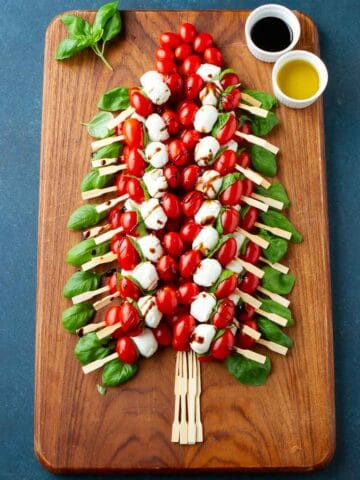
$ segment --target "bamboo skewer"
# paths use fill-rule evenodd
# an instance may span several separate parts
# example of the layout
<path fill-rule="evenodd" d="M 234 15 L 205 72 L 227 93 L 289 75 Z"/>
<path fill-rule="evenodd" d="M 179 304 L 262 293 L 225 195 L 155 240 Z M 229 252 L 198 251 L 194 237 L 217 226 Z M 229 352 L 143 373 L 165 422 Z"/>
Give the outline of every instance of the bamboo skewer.
<path fill-rule="evenodd" d="M 103 167 L 109 165 L 119 162 L 117 157 L 114 158 L 106 158 L 94 160 L 91 161 L 92 167 L 93 168 Z"/>
<path fill-rule="evenodd" d="M 259 286 L 257 290 L 270 298 L 276 302 L 282 305 L 287 308 L 290 304 L 290 301 L 282 296 L 272 292 L 260 286 Z"/>
<path fill-rule="evenodd" d="M 274 199 L 270 197 L 267 197 L 253 192 L 252 197 L 276 209 L 281 210 L 284 208 L 284 203 L 280 201 Z"/>
<path fill-rule="evenodd" d="M 188 436 L 187 411 L 186 405 L 187 385 L 188 374 L 187 369 L 187 357 L 185 352 L 181 352 L 180 367 L 180 409 L 181 407 L 180 414 L 180 444 L 187 444 Z"/>
<path fill-rule="evenodd" d="M 248 94 L 244 92 L 241 92 L 241 99 L 245 101 L 251 105 L 256 107 L 260 107 L 261 106 L 261 102 Z"/>
<path fill-rule="evenodd" d="M 275 235 L 281 238 L 283 238 L 289 240 L 291 239 L 292 235 L 292 233 L 286 230 L 278 228 L 279 227 L 273 227 L 257 222 L 255 224 L 256 227 L 266 230 Z"/>
<path fill-rule="evenodd" d="M 188 366 L 188 392 L 187 397 L 188 419 L 188 444 L 196 444 L 196 431 L 195 408 L 196 399 L 197 383 L 197 360 L 193 351 L 187 352 Z"/>
<path fill-rule="evenodd" d="M 118 227 L 102 234 L 94 238 L 95 244 L 98 245 L 107 242 L 107 241 L 112 239 L 116 234 L 123 232 L 123 227 Z"/>
<path fill-rule="evenodd" d="M 239 227 L 235 230 L 242 234 L 247 238 L 258 245 L 262 248 L 266 249 L 269 245 L 269 242 L 261 237 L 257 235 L 252 234 L 249 232 L 245 230 L 240 227 Z"/>
<path fill-rule="evenodd" d="M 115 352 L 102 359 L 97 360 L 86 365 L 82 367 L 84 373 L 87 374 L 92 372 L 102 367 L 111 361 L 118 358 L 118 354 Z"/>
<path fill-rule="evenodd" d="M 235 169 L 241 173 L 247 178 L 254 182 L 255 184 L 260 185 L 267 189 L 271 186 L 271 183 L 269 182 L 264 178 L 256 172 L 248 168 L 241 167 L 239 164 L 235 165 Z"/>
<path fill-rule="evenodd" d="M 109 336 L 121 327 L 120 323 L 116 323 L 116 324 L 108 326 L 107 326 L 99 331 L 98 330 L 97 335 L 98 339 L 102 339 L 105 338 Z"/>
<path fill-rule="evenodd" d="M 118 135 L 120 136 L 113 136 L 98 140 L 92 142 L 91 144 L 91 148 L 92 152 L 95 152 L 101 148 L 105 146 L 107 146 L 117 142 L 120 142 L 124 140 L 124 136 L 122 135 Z"/>
<path fill-rule="evenodd" d="M 250 143 L 260 146 L 265 149 L 275 154 L 277 154 L 279 150 L 279 148 L 262 138 L 251 134 L 246 134 L 242 132 L 236 130 L 235 135 L 237 136 L 244 139 Z"/>
<path fill-rule="evenodd" d="M 108 193 L 114 192 L 118 191 L 116 186 L 110 186 L 100 189 L 94 189 L 83 192 L 81 194 L 82 199 L 85 200 L 93 199 Z"/>
<path fill-rule="evenodd" d="M 266 357 L 251 350 L 244 349 L 238 348 L 240 347 L 235 347 L 234 350 L 238 353 L 246 358 L 247 358 L 261 364 L 264 364 L 266 361 Z"/>
<path fill-rule="evenodd" d="M 260 256 L 260 261 L 272 267 L 273 269 L 277 270 L 282 273 L 287 274 L 289 271 L 289 267 L 279 263 L 272 263 L 264 257 Z"/>
<path fill-rule="evenodd" d="M 110 175 L 114 174 L 123 170 L 126 170 L 127 166 L 128 165 L 122 164 L 115 164 L 117 165 L 112 165 L 99 168 L 98 173 L 99 171 L 99 176 L 103 176 Z"/>
<path fill-rule="evenodd" d="M 256 313 L 279 325 L 283 327 L 287 326 L 288 321 L 286 318 L 282 317 L 279 315 L 265 311 L 260 308 L 258 309 L 256 309 Z"/>
<path fill-rule="evenodd" d="M 196 357 L 197 375 L 197 386 L 195 403 L 195 407 L 196 429 L 196 442 L 203 442 L 203 427 L 201 419 L 201 405 L 200 401 L 201 393 L 201 366 L 199 361 Z"/>
<path fill-rule="evenodd" d="M 115 206 L 119 203 L 129 198 L 129 196 L 130 195 L 126 194 L 119 197 L 117 197 L 97 205 L 96 208 L 97 213 L 102 213 L 107 211 L 108 210 L 109 210 Z"/>
<path fill-rule="evenodd" d="M 116 254 L 111 251 L 103 255 L 96 257 L 95 257 L 89 261 L 83 264 L 81 267 L 82 270 L 85 271 L 89 270 L 98 266 L 105 263 L 109 263 L 115 261 L 117 258 L 117 254 Z"/>
<path fill-rule="evenodd" d="M 180 370 L 181 352 L 178 351 L 176 355 L 175 375 L 174 384 L 175 405 L 174 408 L 174 418 L 172 426 L 171 442 L 179 442 L 180 436 L 180 422 L 179 418 L 180 410 L 180 397 L 181 393 L 180 384 Z"/>
<path fill-rule="evenodd" d="M 244 269 L 261 279 L 264 275 L 264 271 L 257 267 L 255 265 L 245 261 L 238 257 L 235 259 L 241 264 Z"/>
<path fill-rule="evenodd" d="M 264 346 L 270 350 L 274 352 L 278 353 L 282 355 L 286 355 L 288 351 L 288 348 L 274 342 L 263 339 L 259 339 L 257 343 Z"/>
<path fill-rule="evenodd" d="M 261 337 L 261 333 L 254 329 L 246 325 L 243 325 L 242 328 L 242 332 L 247 335 L 249 336 L 258 342 Z"/>
<path fill-rule="evenodd" d="M 120 297 L 120 293 L 118 291 L 114 293 L 101 299 L 93 304 L 93 308 L 97 311 L 103 308 L 108 305 L 116 298 Z"/>
<path fill-rule="evenodd" d="M 250 106 L 240 102 L 239 107 L 240 108 L 253 114 L 260 117 L 265 118 L 268 116 L 268 110 L 255 106 Z"/>
<path fill-rule="evenodd" d="M 94 290 L 92 290 L 84 292 L 73 297 L 72 298 L 72 303 L 75 304 L 81 303 L 89 300 L 96 296 L 97 296 L 103 293 L 107 293 L 110 289 L 110 287 L 109 286 L 105 286 Z"/>
<path fill-rule="evenodd" d="M 82 234 L 83 238 L 86 239 L 95 237 L 99 234 L 108 230 L 111 229 L 111 225 L 109 224 L 104 224 L 106 225 L 96 226 L 95 227 L 85 230 Z"/>
<path fill-rule="evenodd" d="M 269 208 L 269 205 L 254 198 L 246 196 L 242 196 L 241 199 L 248 205 L 256 208 L 262 211 L 267 212 Z"/>
<path fill-rule="evenodd" d="M 118 115 L 108 122 L 107 127 L 110 131 L 111 130 L 121 123 L 123 122 L 135 112 L 134 108 L 130 106 Z"/>
<path fill-rule="evenodd" d="M 82 336 L 88 333 L 96 331 L 104 326 L 105 326 L 105 321 L 103 321 L 101 322 L 89 324 L 76 330 L 76 334 L 81 337 Z"/>
<path fill-rule="evenodd" d="M 254 297 L 249 294 L 245 293 L 238 289 L 235 290 L 235 291 L 240 297 L 243 301 L 251 306 L 256 310 L 260 309 L 261 305 L 261 302 Z"/>

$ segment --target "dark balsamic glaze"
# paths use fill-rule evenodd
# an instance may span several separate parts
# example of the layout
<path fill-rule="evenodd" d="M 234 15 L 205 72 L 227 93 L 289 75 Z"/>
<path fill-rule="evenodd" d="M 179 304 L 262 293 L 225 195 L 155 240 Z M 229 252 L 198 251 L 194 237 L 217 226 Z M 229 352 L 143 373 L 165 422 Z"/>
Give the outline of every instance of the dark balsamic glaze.
<path fill-rule="evenodd" d="M 291 29 L 288 24 L 279 18 L 275 17 L 265 17 L 256 22 L 252 28 L 250 34 L 252 40 L 257 47 L 265 51 L 274 52 L 281 51 L 288 47 L 291 43 L 293 38 L 293 34 Z"/>

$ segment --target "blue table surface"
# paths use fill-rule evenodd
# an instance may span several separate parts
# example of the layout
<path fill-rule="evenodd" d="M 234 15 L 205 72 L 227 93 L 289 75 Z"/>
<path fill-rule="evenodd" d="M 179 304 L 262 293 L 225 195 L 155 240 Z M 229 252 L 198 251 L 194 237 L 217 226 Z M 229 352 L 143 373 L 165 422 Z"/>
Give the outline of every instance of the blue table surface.
<path fill-rule="evenodd" d="M 0 0 L 0 52 L 1 59 L 0 90 L 0 216 L 1 220 L 0 247 L 2 262 L 0 270 L 0 336 L 1 340 L 0 423 L 0 479 L 46 479 L 53 476 L 39 465 L 33 453 L 33 398 L 37 228 L 40 136 L 44 40 L 45 29 L 52 18 L 60 12 L 75 9 L 95 9 L 102 3 L 92 0 L 44 0 L 26 1 Z M 312 17 L 319 28 L 322 56 L 329 68 L 330 81 L 325 96 L 325 126 L 329 205 L 335 356 L 337 423 L 337 452 L 331 464 L 323 471 L 312 474 L 313 479 L 360 479 L 360 414 L 359 409 L 360 367 L 359 354 L 360 318 L 356 312 L 360 309 L 359 240 L 360 127 L 359 116 L 360 40 L 359 34 L 360 4 L 357 0 L 336 0 L 320 1 L 300 0 L 281 2 L 289 7 L 304 11 Z M 122 9 L 200 8 L 251 9 L 265 2 L 245 0 L 241 1 L 221 0 L 172 0 L 124 1 L 120 3 Z M 235 475 L 215 475 L 211 478 L 235 478 Z"/>

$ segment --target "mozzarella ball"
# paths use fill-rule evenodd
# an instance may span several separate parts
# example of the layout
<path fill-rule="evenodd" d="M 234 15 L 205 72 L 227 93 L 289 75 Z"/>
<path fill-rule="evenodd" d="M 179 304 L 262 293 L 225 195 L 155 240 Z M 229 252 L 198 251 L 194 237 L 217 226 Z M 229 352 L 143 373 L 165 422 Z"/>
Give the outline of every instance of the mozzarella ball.
<path fill-rule="evenodd" d="M 194 158 L 196 162 L 199 166 L 204 167 L 213 161 L 220 148 L 220 144 L 213 136 L 207 136 L 202 138 L 197 144 L 195 148 Z"/>
<path fill-rule="evenodd" d="M 219 239 L 219 236 L 217 230 L 210 226 L 204 226 L 194 240 L 192 244 L 192 249 L 198 250 L 205 256 L 215 247 Z"/>
<path fill-rule="evenodd" d="M 150 234 L 136 239 L 141 249 L 144 256 L 149 260 L 153 262 L 157 262 L 160 259 L 164 252 L 159 239 L 154 234 Z"/>
<path fill-rule="evenodd" d="M 240 260 L 237 258 L 235 258 L 229 262 L 226 266 L 226 269 L 231 271 L 237 274 L 238 276 L 243 270 L 243 265 L 242 267 Z"/>
<path fill-rule="evenodd" d="M 138 264 L 132 272 L 131 274 L 133 278 L 137 281 L 144 290 L 153 290 L 157 286 L 159 278 L 156 269 L 152 263 L 148 261 Z"/>
<path fill-rule="evenodd" d="M 148 200 L 143 202 L 140 207 L 140 212 L 146 226 L 150 229 L 154 230 L 158 230 L 163 229 L 167 221 L 167 217 L 165 213 L 158 200 L 154 198 Z"/>
<path fill-rule="evenodd" d="M 217 194 L 221 187 L 223 179 L 219 173 L 215 170 L 206 170 L 203 174 L 199 179 L 196 185 L 195 189 L 203 193 L 207 198 L 212 199 L 216 198 Z"/>
<path fill-rule="evenodd" d="M 219 75 L 221 71 L 221 67 L 211 64 L 206 63 L 201 65 L 198 69 L 196 73 L 206 82 L 211 82 L 214 78 L 215 77 Z"/>
<path fill-rule="evenodd" d="M 213 106 L 209 105 L 204 105 L 198 109 L 195 115 L 194 122 L 194 127 L 198 132 L 203 133 L 210 133 L 218 117 L 218 113 L 217 109 Z"/>
<path fill-rule="evenodd" d="M 151 142 L 146 146 L 145 153 L 146 159 L 153 167 L 158 168 L 165 166 L 168 161 L 168 149 L 167 145 L 166 145 L 161 142 Z"/>
<path fill-rule="evenodd" d="M 217 86 L 213 83 L 209 83 L 200 91 L 199 95 L 200 101 L 201 101 L 203 105 L 211 105 L 215 107 L 216 107 L 218 102 L 219 92 Z"/>
<path fill-rule="evenodd" d="M 131 338 L 135 344 L 139 352 L 143 357 L 148 358 L 152 356 L 157 350 L 158 346 L 156 339 L 151 330 L 146 327 L 141 334 Z"/>
<path fill-rule="evenodd" d="M 209 349 L 212 341 L 216 333 L 216 329 L 213 325 L 207 324 L 201 324 L 196 326 L 190 337 L 190 348 L 198 354 L 205 354 Z"/>
<path fill-rule="evenodd" d="M 158 309 L 156 303 L 155 297 L 150 295 L 139 298 L 138 303 L 139 308 L 144 318 L 146 325 L 151 328 L 156 328 L 160 322 L 162 317 L 162 313 Z"/>
<path fill-rule="evenodd" d="M 200 208 L 197 212 L 194 217 L 195 222 L 201 225 L 206 225 L 213 224 L 219 214 L 221 209 L 221 203 L 217 200 L 205 200 L 202 204 Z"/>
<path fill-rule="evenodd" d="M 140 82 L 141 84 L 144 88 L 151 87 L 160 82 L 163 82 L 163 75 L 156 71 L 146 71 L 140 78 Z"/>
<path fill-rule="evenodd" d="M 223 144 L 223 148 L 227 150 L 231 150 L 235 152 L 236 153 L 238 149 L 238 144 L 235 140 L 231 140 L 224 145 Z"/>
<path fill-rule="evenodd" d="M 206 258 L 201 261 L 193 276 L 193 280 L 197 285 L 205 287 L 209 287 L 215 284 L 216 281 L 220 275 L 222 270 L 221 264 L 217 260 L 210 258 Z"/>
<path fill-rule="evenodd" d="M 149 137 L 151 141 L 163 141 L 169 138 L 169 134 L 165 123 L 163 119 L 159 114 L 153 113 L 147 117 L 145 124 L 148 132 Z"/>
<path fill-rule="evenodd" d="M 204 323 L 202 322 L 207 322 L 210 318 L 212 311 L 216 304 L 216 298 L 212 294 L 205 292 L 200 292 L 191 304 L 190 310 L 190 314 L 199 322 Z"/>
<path fill-rule="evenodd" d="M 164 81 L 161 81 L 152 86 L 146 87 L 144 87 L 144 91 L 151 101 L 153 103 L 156 105 L 161 105 L 167 102 L 171 95 L 171 91 L 167 85 Z"/>
<path fill-rule="evenodd" d="M 162 169 L 154 169 L 145 173 L 143 176 L 143 180 L 151 197 L 156 198 L 161 198 L 168 189 L 168 185 Z"/>
<path fill-rule="evenodd" d="M 246 239 L 246 237 L 241 233 L 236 231 L 232 233 L 233 237 L 236 241 L 237 245 L 237 255 L 241 254 L 240 253 L 241 248 L 243 244 Z"/>
<path fill-rule="evenodd" d="M 236 289 L 228 298 L 237 306 L 241 298 L 240 292 L 239 289 Z"/>

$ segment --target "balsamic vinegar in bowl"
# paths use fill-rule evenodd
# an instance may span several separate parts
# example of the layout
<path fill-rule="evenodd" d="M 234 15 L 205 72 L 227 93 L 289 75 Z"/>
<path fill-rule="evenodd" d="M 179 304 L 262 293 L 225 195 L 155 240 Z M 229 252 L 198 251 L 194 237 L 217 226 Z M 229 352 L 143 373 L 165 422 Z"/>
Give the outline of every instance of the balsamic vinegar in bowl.
<path fill-rule="evenodd" d="M 253 43 L 259 48 L 265 51 L 274 52 L 278 52 L 288 48 L 293 39 L 293 32 L 289 25 L 281 19 L 277 17 L 264 17 L 257 21 L 252 28 L 250 33 Z"/>

